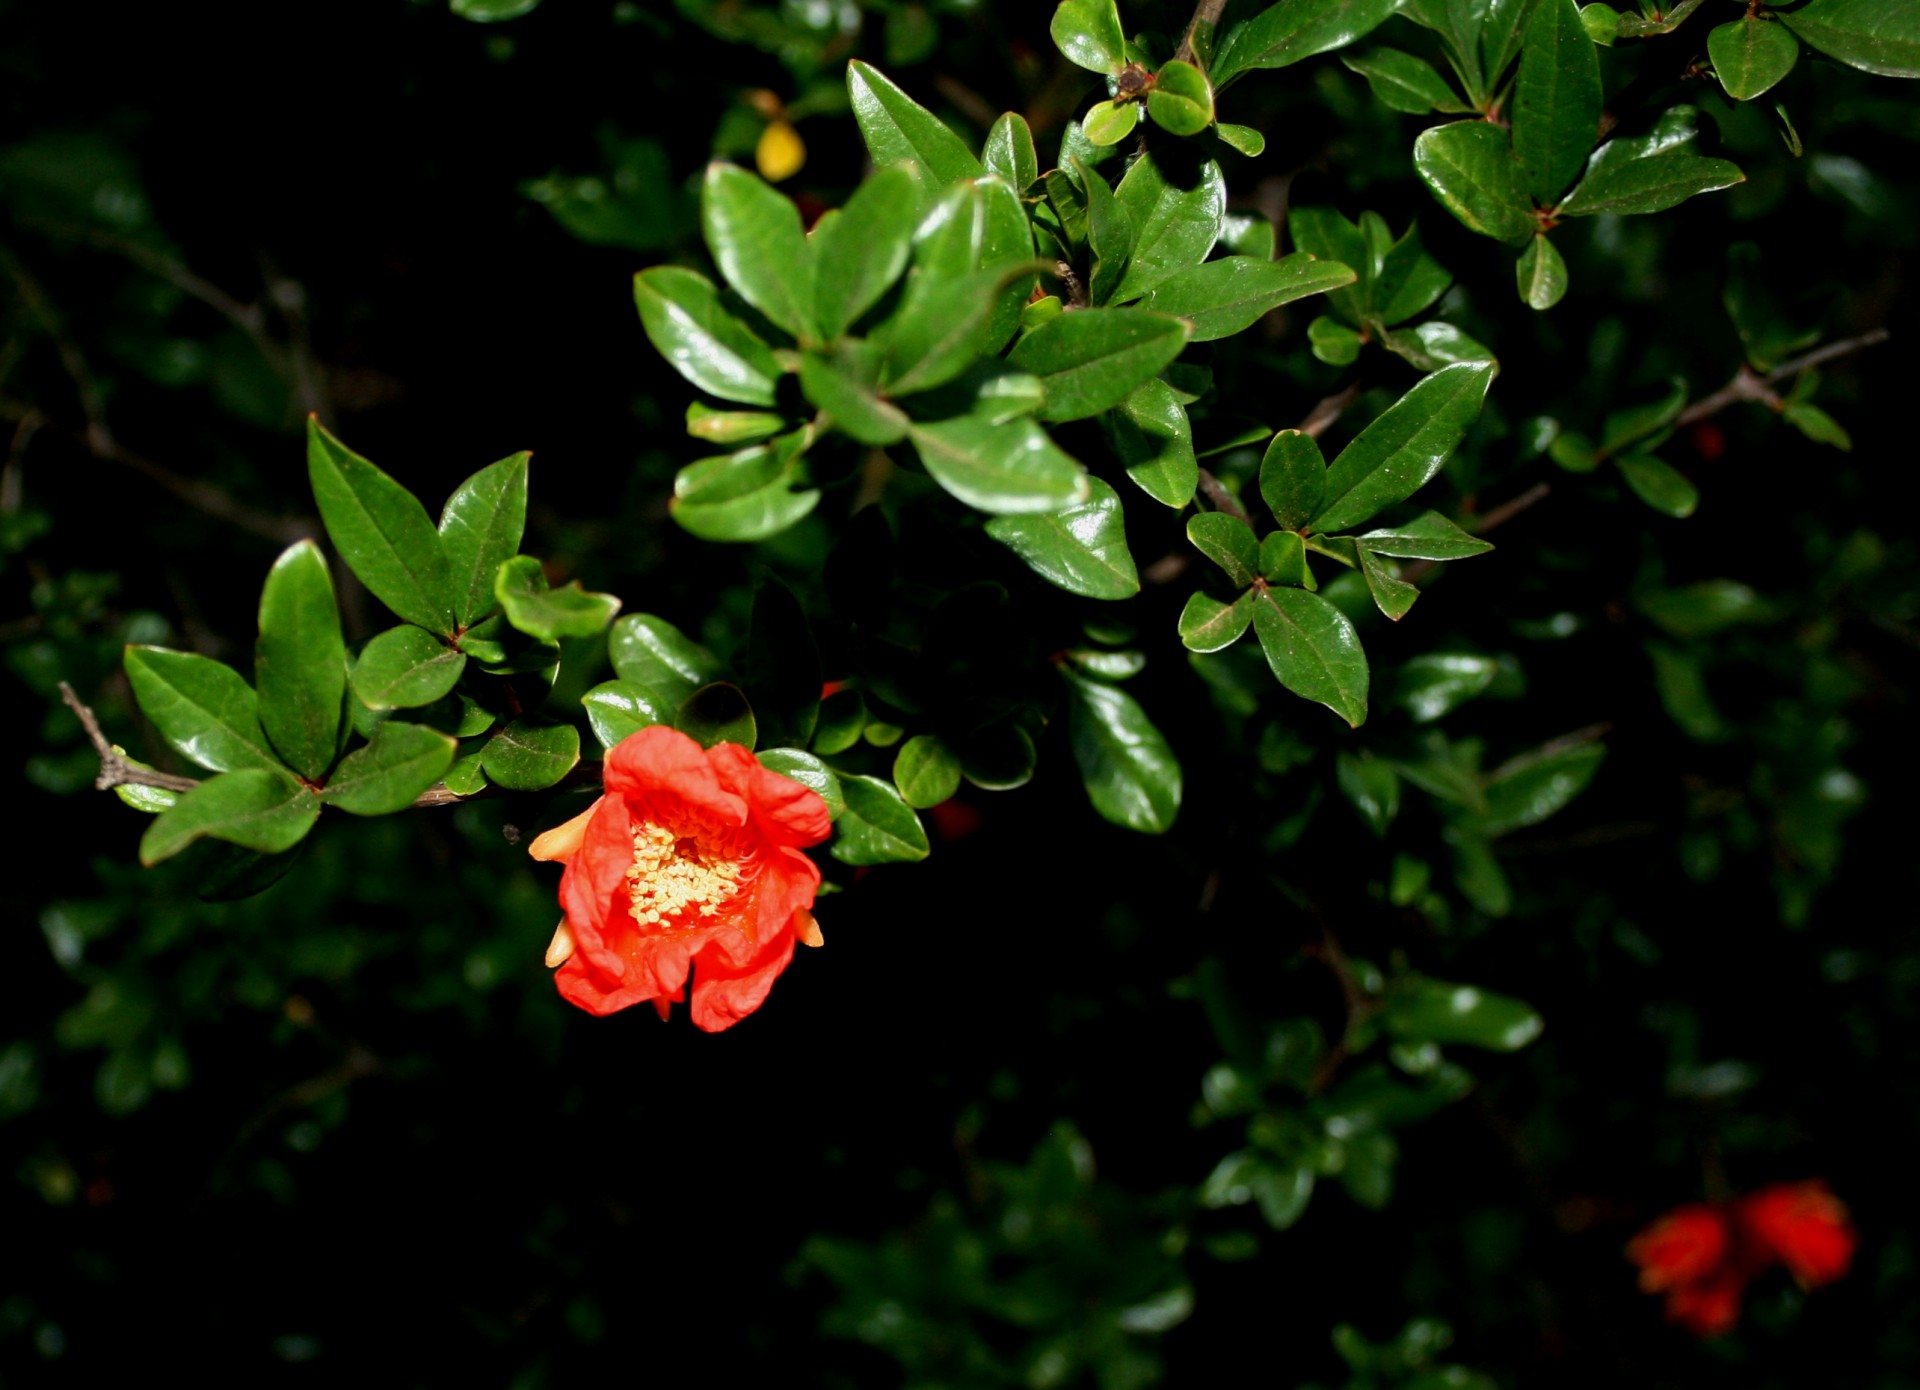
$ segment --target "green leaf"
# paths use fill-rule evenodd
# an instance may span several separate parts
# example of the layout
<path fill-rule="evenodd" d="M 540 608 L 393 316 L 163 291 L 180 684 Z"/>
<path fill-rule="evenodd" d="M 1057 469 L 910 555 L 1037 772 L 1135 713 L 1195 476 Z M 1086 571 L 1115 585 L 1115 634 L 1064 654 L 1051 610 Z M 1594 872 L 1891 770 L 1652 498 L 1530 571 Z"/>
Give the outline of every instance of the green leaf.
<path fill-rule="evenodd" d="M 1391 762 L 1365 754 L 1356 755 L 1343 749 L 1336 754 L 1336 782 L 1340 791 L 1377 838 L 1384 838 L 1400 807 L 1400 780 Z"/>
<path fill-rule="evenodd" d="M 314 418 L 309 421 L 309 473 L 313 493 L 329 535 L 344 560 L 374 596 L 404 620 L 445 636 L 455 631 L 456 592 L 439 536 L 420 501 L 392 478 L 333 438 Z"/>
<path fill-rule="evenodd" d="M 1356 437 L 1335 459 L 1327 474 L 1326 499 L 1309 523 L 1319 531 L 1339 531 L 1363 522 L 1384 508 L 1411 496 L 1435 474 L 1477 420 L 1495 369 L 1491 364 L 1462 363 L 1446 367 L 1424 378 Z"/>
<path fill-rule="evenodd" d="M 1402 580 L 1390 562 L 1380 558 L 1366 544 L 1356 544 L 1360 570 L 1368 590 L 1380 612 L 1397 623 L 1407 613 L 1421 593 L 1415 586 Z"/>
<path fill-rule="evenodd" d="M 579 761 L 580 743 L 578 730 L 570 724 L 557 723 L 532 716 L 522 716 L 504 726 L 488 740 L 480 754 L 480 766 L 490 781 L 508 791 L 538 791 L 555 785 L 563 779 Z"/>
<path fill-rule="evenodd" d="M 1544 821 L 1564 808 L 1591 782 L 1606 754 L 1605 746 L 1593 741 L 1560 748 L 1551 744 L 1509 762 L 1489 775 L 1484 787 L 1488 811 L 1473 828 L 1490 839 Z"/>
<path fill-rule="evenodd" d="M 702 225 L 707 245 L 726 282 L 744 299 L 797 340 L 821 337 L 814 315 L 816 275 L 815 249 L 805 237 L 798 209 L 789 198 L 738 166 L 717 162 L 708 166 L 701 197 Z"/>
<path fill-rule="evenodd" d="M 1670 635 L 1691 644 L 1737 625 L 1774 622 L 1781 618 L 1781 610 L 1746 585 L 1729 579 L 1713 579 L 1675 588 L 1657 590 L 1638 598 L 1637 605 L 1641 612 Z"/>
<path fill-rule="evenodd" d="M 1224 216 L 1226 192 L 1222 174 L 1216 162 L 1198 159 L 1177 150 L 1155 150 L 1135 160 L 1115 189 L 1116 198 L 1127 208 L 1136 236 L 1128 271 L 1111 302 L 1123 303 L 1144 294 L 1175 273 L 1203 262 L 1220 236 Z"/>
<path fill-rule="evenodd" d="M 1147 96 L 1148 114 L 1157 125 L 1175 135 L 1196 136 L 1214 122 L 1213 91 L 1204 73 L 1190 63 L 1176 59 L 1163 64 L 1155 75 L 1155 81 Z"/>
<path fill-rule="evenodd" d="M 258 769 L 280 770 L 281 761 L 272 750 L 259 720 L 255 693 L 234 669 L 203 656 L 144 645 L 129 645 L 124 652 L 124 665 L 141 711 L 173 748 L 199 765 L 218 772 Z"/>
<path fill-rule="evenodd" d="M 602 748 L 609 748 L 641 729 L 662 724 L 672 726 L 678 704 L 655 690 L 632 681 L 616 680 L 603 683 L 585 692 L 580 699 L 591 729 Z"/>
<path fill-rule="evenodd" d="M 1347 68 L 1366 79 L 1375 97 L 1391 109 L 1410 114 L 1424 114 L 1430 111 L 1456 113 L 1470 110 L 1460 100 L 1444 77 L 1426 61 L 1397 49 L 1378 47 L 1356 53 L 1343 53 L 1340 60 Z"/>
<path fill-rule="evenodd" d="M 1517 163 L 1512 156 L 1506 132 L 1486 121 L 1464 120 L 1424 130 L 1415 142 L 1414 161 L 1418 174 L 1444 206 L 1473 231 L 1516 246 L 1525 244 L 1538 230 Z"/>
<path fill-rule="evenodd" d="M 1665 113 L 1645 137 L 1617 137 L 1602 145 L 1588 161 L 1585 176 L 1559 209 L 1561 215 L 1640 214 L 1664 211 L 1700 193 L 1721 189 L 1743 182 L 1746 176 L 1729 161 L 1694 155 L 1689 148 L 1697 132 L 1698 111 L 1690 107 L 1676 107 Z"/>
<path fill-rule="evenodd" d="M 1535 236 L 1522 253 L 1517 263 L 1516 276 L 1520 298 L 1532 309 L 1543 311 L 1553 308 L 1565 294 L 1568 284 L 1567 270 L 1562 255 L 1543 232 Z"/>
<path fill-rule="evenodd" d="M 1239 333 L 1275 307 L 1355 282 L 1356 274 L 1350 267 L 1299 252 L 1276 262 L 1236 256 L 1213 260 L 1166 278 L 1140 300 L 1139 308 L 1185 318 L 1192 322 L 1192 342 L 1210 341 Z"/>
<path fill-rule="evenodd" d="M 1782 416 L 1809 440 L 1849 452 L 1852 446 L 1851 437 L 1844 427 L 1827 412 L 1808 401 L 1789 401 L 1782 407 Z"/>
<path fill-rule="evenodd" d="M 938 805 L 955 795 L 959 788 L 962 775 L 959 759 L 943 740 L 931 735 L 918 735 L 902 744 L 893 764 L 893 779 L 903 799 L 910 808 L 921 809 Z"/>
<path fill-rule="evenodd" d="M 1370 295 L 1374 255 L 1360 228 L 1332 209 L 1319 207 L 1295 207 L 1290 210 L 1287 221 L 1289 236 L 1298 251 L 1310 253 L 1323 260 L 1351 266 L 1362 274 L 1359 287 L 1338 289 L 1329 293 L 1329 305 L 1353 326 L 1365 322 L 1372 314 Z"/>
<path fill-rule="evenodd" d="M 858 743 L 868 720 L 864 698 L 858 690 L 842 688 L 822 699 L 812 746 L 816 753 L 830 756 L 850 749 Z"/>
<path fill-rule="evenodd" d="M 312 780 L 325 775 L 338 749 L 346 685 L 346 656 L 335 595 L 325 559 L 312 541 L 300 541 L 283 553 L 272 568 L 261 594 L 255 662 L 259 722 L 272 746 L 293 770 Z"/>
<path fill-rule="evenodd" d="M 321 800 L 346 812 L 364 816 L 386 815 L 407 809 L 418 796 L 440 781 L 452 764 L 456 750 L 456 739 L 419 724 L 388 720 L 379 727 L 368 744 L 345 757 L 321 791 Z"/>
<path fill-rule="evenodd" d="M 1005 112 L 990 130 L 983 150 L 982 161 L 986 171 L 1005 179 L 1017 192 L 1024 193 L 1039 177 L 1038 161 L 1032 134 L 1026 120 L 1016 112 Z"/>
<path fill-rule="evenodd" d="M 1658 14 L 1659 18 L 1648 18 L 1627 14 L 1619 16 L 1615 29 L 1616 38 L 1650 37 L 1672 32 L 1702 4 L 1704 0 L 1672 0 L 1672 3 L 1663 3 L 1649 7 L 1643 3 L 1643 9 L 1649 9 L 1649 14 Z"/>
<path fill-rule="evenodd" d="M 1369 672 L 1357 633 L 1347 618 L 1326 599 L 1300 588 L 1270 587 L 1257 594 L 1252 622 L 1273 673 L 1284 687 L 1305 699 L 1327 706 L 1354 728 L 1366 718 Z"/>
<path fill-rule="evenodd" d="M 1698 506 L 1699 494 L 1694 484 L 1679 472 L 1651 454 L 1627 454 L 1616 459 L 1616 463 L 1632 491 L 1652 509 L 1679 520 L 1691 516 Z"/>
<path fill-rule="evenodd" d="M 1524 33 L 1524 44 L 1510 111 L 1513 153 L 1524 173 L 1526 191 L 1542 206 L 1552 206 L 1580 173 L 1599 136 L 1602 99 L 1600 71 L 1594 45 L 1582 24 L 1574 0 L 1539 0 Z"/>
<path fill-rule="evenodd" d="M 1411 224 L 1403 235 L 1376 255 L 1376 246 L 1389 235 L 1383 220 L 1366 213 L 1363 218 L 1371 232 L 1377 226 L 1379 237 L 1369 237 L 1368 260 L 1371 264 L 1367 294 L 1374 314 L 1385 324 L 1398 324 L 1420 313 L 1440 299 L 1452 282 L 1452 275 L 1423 249 L 1417 224 Z"/>
<path fill-rule="evenodd" d="M 1112 147 L 1132 133 L 1140 120 L 1141 106 L 1136 102 L 1102 101 L 1089 108 L 1082 122 L 1082 129 L 1088 142 L 1097 147 Z"/>
<path fill-rule="evenodd" d="M 1135 699 L 1117 687 L 1080 676 L 1064 666 L 1059 668 L 1068 690 L 1068 726 L 1074 756 L 1094 809 L 1109 822 L 1144 833 L 1161 834 L 1171 827 L 1178 812 L 1182 794 L 1182 771 L 1169 745 Z"/>
<path fill-rule="evenodd" d="M 1250 158 L 1255 158 L 1264 153 L 1266 142 L 1264 135 L 1252 127 L 1231 123 L 1217 122 L 1214 127 L 1215 133 L 1220 139 L 1238 152 Z"/>
<path fill-rule="evenodd" d="M 910 279 L 903 301 L 879 338 L 886 352 L 885 390 L 889 396 L 901 397 L 942 385 L 961 375 L 992 348 L 989 339 L 997 308 L 1010 276 L 1005 270 L 990 268 L 954 278 L 917 275 Z"/>
<path fill-rule="evenodd" d="M 1688 391 L 1685 381 L 1677 377 L 1671 380 L 1670 388 L 1665 396 L 1656 400 L 1609 412 L 1603 423 L 1600 451 L 1608 456 L 1624 452 L 1628 445 L 1657 436 L 1664 440 L 1663 431 L 1677 419 L 1687 403 Z M 1648 447 L 1657 447 L 1658 440 Z"/>
<path fill-rule="evenodd" d="M 1042 420 L 1060 422 L 1090 417 L 1117 405 L 1176 358 L 1188 342 L 1189 327 L 1179 319 L 1135 309 L 1088 309 L 1059 317 L 1024 335 L 1007 359 L 1016 368 L 1040 378 L 1046 391 L 1046 401 L 1037 413 Z"/>
<path fill-rule="evenodd" d="M 1204 653 L 1219 651 L 1229 646 L 1242 636 L 1252 621 L 1256 594 L 1248 589 L 1230 603 L 1223 603 L 1198 590 L 1190 596 L 1178 620 L 1178 631 L 1183 645 L 1192 651 Z"/>
<path fill-rule="evenodd" d="M 1352 328 L 1324 314 L 1312 320 L 1307 329 L 1312 354 L 1319 360 L 1333 366 L 1349 365 L 1358 359 L 1365 342 L 1359 333 Z"/>
<path fill-rule="evenodd" d="M 835 823 L 835 836 L 829 851 L 836 860 L 854 866 L 923 860 L 929 852 L 929 842 L 917 816 L 891 784 L 873 777 L 848 775 L 841 778 L 846 810 Z"/>
<path fill-rule="evenodd" d="M 812 511 L 820 499 L 820 491 L 806 486 L 804 467 L 797 454 L 808 438 L 806 430 L 755 448 L 689 465 L 675 477 L 675 495 L 668 506 L 675 521 L 687 532 L 706 540 L 741 542 L 761 541 L 788 529 Z"/>
<path fill-rule="evenodd" d="M 848 91 L 856 119 L 875 166 L 883 167 L 910 161 L 926 173 L 934 189 L 982 176 L 984 170 L 965 145 L 947 126 L 870 65 L 856 59 L 848 64 Z"/>
<path fill-rule="evenodd" d="M 770 348 L 748 326 L 724 308 L 714 285 L 699 273 L 680 267 L 659 265 L 634 276 L 634 298 L 649 341 L 671 366 L 696 387 L 722 399 L 763 406 L 775 405 L 780 368 Z"/>
<path fill-rule="evenodd" d="M 1018 554 L 1034 571 L 1061 589 L 1095 599 L 1120 600 L 1139 593 L 1140 583 L 1135 565 L 1127 546 L 1121 500 L 1111 487 L 1098 479 L 1088 477 L 1089 498 L 1056 512 L 994 517 L 986 523 L 987 534 Z"/>
<path fill-rule="evenodd" d="M 472 22 L 481 23 L 496 23 L 514 19 L 529 13 L 538 7 L 542 0 L 450 0 L 450 8 L 454 14 Z"/>
<path fill-rule="evenodd" d="M 919 205 L 919 191 L 912 174 L 902 167 L 882 169 L 860 186 L 835 218 L 817 229 L 812 239 L 815 265 L 813 321 L 826 339 L 836 339 L 880 299 L 906 267 Z"/>
<path fill-rule="evenodd" d="M 1223 86 L 1246 70 L 1280 68 L 1351 43 L 1382 24 L 1396 10 L 1399 0 L 1283 0 L 1230 29 L 1217 47 L 1211 71 L 1215 87 Z"/>
<path fill-rule="evenodd" d="M 1379 555 L 1440 561 L 1459 560 L 1493 550 L 1492 544 L 1470 534 L 1439 512 L 1429 510 L 1410 521 L 1396 526 L 1368 531 L 1357 538 L 1358 542 Z"/>
<path fill-rule="evenodd" d="M 1189 419 L 1177 393 L 1164 381 L 1157 378 L 1143 383 L 1103 419 L 1110 443 L 1132 480 L 1156 502 L 1182 509 L 1192 498 L 1198 482 L 1198 463 L 1194 453 Z"/>
<path fill-rule="evenodd" d="M 789 425 L 781 415 L 768 412 L 740 412 L 716 410 L 697 400 L 688 403 L 685 415 L 688 435 L 707 442 L 728 445 L 757 442 L 779 433 Z M 518 549 L 517 537 L 511 549 Z"/>
<path fill-rule="evenodd" d="M 622 603 L 614 595 L 584 591 L 576 580 L 559 590 L 551 589 L 540 561 L 530 556 L 515 556 L 499 566 L 494 590 L 512 627 L 542 641 L 556 642 L 563 638 L 584 638 L 597 636 L 612 622 Z"/>
<path fill-rule="evenodd" d="M 1114 0 L 1061 0 L 1050 23 L 1050 35 L 1062 54 L 1078 66 L 1107 76 L 1119 72 L 1127 63 L 1126 42 Z"/>
<path fill-rule="evenodd" d="M 676 706 L 696 688 L 719 679 L 725 669 L 711 654 L 665 620 L 651 614 L 634 614 L 618 619 L 609 632 L 608 655 L 619 680 L 654 691 Z"/>
<path fill-rule="evenodd" d="M 465 669 L 468 657 L 432 634 L 411 625 L 401 625 L 376 635 L 361 652 L 352 670 L 352 687 L 359 700 L 373 711 L 428 705 L 453 691 Z"/>
<path fill-rule="evenodd" d="M 1079 160 L 1075 163 L 1086 196 L 1088 219 L 1088 244 L 1093 257 L 1088 291 L 1093 304 L 1104 305 L 1123 278 L 1130 262 L 1135 236 L 1130 214 L 1108 187 L 1103 176 Z"/>
<path fill-rule="evenodd" d="M 320 814 L 321 801 L 284 771 L 255 768 L 221 773 L 199 784 L 153 820 L 141 838 L 139 853 L 142 864 L 150 866 L 171 857 L 202 837 L 214 837 L 263 853 L 280 853 L 295 846 L 308 832 Z"/>
<path fill-rule="evenodd" d="M 860 443 L 881 447 L 904 439 L 909 421 L 904 411 L 883 398 L 877 390 L 879 372 L 878 349 L 871 343 L 845 343 L 829 357 L 811 352 L 802 355 L 799 375 L 803 392 L 812 403 L 825 413 L 826 421 Z"/>
<path fill-rule="evenodd" d="M 441 784 L 455 796 L 475 796 L 487 786 L 487 779 L 481 766 L 481 758 L 484 750 L 485 740 L 477 737 L 462 740 L 458 746 L 455 759 L 441 779 Z"/>
<path fill-rule="evenodd" d="M 1322 505 L 1327 485 L 1327 469 L 1316 439 L 1297 430 L 1282 430 L 1275 435 L 1265 451 L 1259 470 L 1259 489 L 1278 526 L 1285 530 L 1296 531 L 1305 526 Z"/>
<path fill-rule="evenodd" d="M 768 579 L 756 589 L 750 616 L 743 686 L 757 721 L 759 738 L 775 746 L 806 746 L 812 738 L 818 716 L 822 678 L 820 662 L 806 614 L 791 591 L 776 580 Z"/>
<path fill-rule="evenodd" d="M 845 798 L 839 775 L 818 757 L 799 749 L 789 748 L 774 748 L 759 751 L 755 757 L 765 768 L 811 789 L 826 802 L 830 819 L 837 821 L 845 809 Z"/>
<path fill-rule="evenodd" d="M 1504 1052 L 1515 1051 L 1537 1038 L 1544 1026 L 1538 1013 L 1518 999 L 1472 987 L 1411 975 L 1395 980 L 1385 994 L 1384 1020 L 1388 1031 L 1402 1042 L 1469 1045 Z"/>
<path fill-rule="evenodd" d="M 1707 49 L 1715 74 L 1729 96 L 1737 100 L 1749 100 L 1771 89 L 1791 72 L 1799 56 L 1799 45 L 1791 31 L 1768 15 L 1750 14 L 1741 19 L 1718 26 L 1708 34 Z"/>
<path fill-rule="evenodd" d="M 1436 320 L 1423 323 L 1408 329 L 1391 330 L 1382 340 L 1382 345 L 1423 372 L 1433 372 L 1459 362 L 1497 364 L 1491 351 L 1453 325 Z"/>
<path fill-rule="evenodd" d="M 1911 0 L 1812 0 L 1793 12 L 1780 12 L 1780 18 L 1799 38 L 1820 51 L 1858 69 L 1888 77 L 1920 78 L 1920 7 Z"/>
<path fill-rule="evenodd" d="M 1273 583 L 1314 590 L 1318 586 L 1306 558 L 1306 548 L 1302 537 L 1294 531 L 1278 530 L 1267 535 L 1260 543 L 1259 567 L 1262 577 Z"/>
<path fill-rule="evenodd" d="M 915 425 L 910 433 L 921 461 L 936 482 L 959 500 L 981 511 L 1000 514 L 1022 514 L 1051 511 L 1090 497 L 1090 482 L 1080 465 L 1054 445 L 1050 437 L 1030 420 L 1020 419 L 997 425 L 971 416 Z"/>
<path fill-rule="evenodd" d="M 464 629 L 495 608 L 494 583 L 500 566 L 515 555 L 523 535 L 527 502 L 529 453 L 521 452 L 488 466 L 465 480 L 447 500 L 437 529 L 447 558 L 455 594 L 455 618 Z"/>
<path fill-rule="evenodd" d="M 1415 724 L 1434 721 L 1473 698 L 1487 691 L 1499 673 L 1499 662 L 1493 658 L 1469 654 L 1437 653 L 1415 656 L 1394 672 L 1386 702 L 1406 712 Z"/>
<path fill-rule="evenodd" d="M 715 682 L 700 688 L 687 697 L 676 710 L 675 726 L 708 748 L 720 743 L 733 743 L 752 749 L 758 742 L 757 724 L 754 713 L 745 695 L 738 687 L 726 682 Z"/>
<path fill-rule="evenodd" d="M 1237 588 L 1245 588 L 1253 583 L 1259 571 L 1259 543 L 1249 525 L 1238 517 L 1222 512 L 1199 512 L 1188 519 L 1186 530 L 1189 541 L 1225 572 L 1229 581 Z"/>

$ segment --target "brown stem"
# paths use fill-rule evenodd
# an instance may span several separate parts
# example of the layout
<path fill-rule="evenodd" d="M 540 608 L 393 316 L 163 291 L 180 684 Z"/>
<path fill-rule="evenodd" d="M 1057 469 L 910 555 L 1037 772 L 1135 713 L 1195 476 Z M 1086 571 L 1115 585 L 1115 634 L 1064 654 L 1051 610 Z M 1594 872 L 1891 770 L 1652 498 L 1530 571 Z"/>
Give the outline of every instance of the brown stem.
<path fill-rule="evenodd" d="M 199 784 L 197 779 L 169 774 L 135 765 L 107 739 L 92 710 L 79 699 L 69 684 L 63 680 L 58 686 L 63 701 L 76 715 L 100 760 L 100 771 L 94 783 L 97 790 L 110 790 L 121 785 L 138 785 L 179 792 L 189 791 Z"/>
<path fill-rule="evenodd" d="M 1891 335 L 1887 329 L 1876 329 L 1856 337 L 1828 344 L 1786 361 L 1763 375 L 1744 363 L 1725 386 L 1687 407 L 1675 420 L 1674 429 L 1684 429 L 1738 402 L 1749 401 L 1761 402 L 1777 409 L 1780 402 L 1772 387 L 1809 369 L 1887 341 Z"/>
<path fill-rule="evenodd" d="M 1198 485 L 1200 493 L 1204 495 L 1212 510 L 1226 513 L 1251 524 L 1248 514 L 1221 481 L 1209 470 L 1203 467 L 1198 470 Z"/>
<path fill-rule="evenodd" d="M 1316 439 L 1335 423 L 1341 416 L 1361 395 L 1360 383 L 1356 381 L 1339 391 L 1318 401 L 1298 428 L 1300 432 Z"/>
<path fill-rule="evenodd" d="M 1192 63 L 1195 57 L 1195 36 L 1203 24 L 1210 33 L 1216 26 L 1229 0 L 1199 0 L 1192 18 L 1174 55 L 1175 60 Z"/>

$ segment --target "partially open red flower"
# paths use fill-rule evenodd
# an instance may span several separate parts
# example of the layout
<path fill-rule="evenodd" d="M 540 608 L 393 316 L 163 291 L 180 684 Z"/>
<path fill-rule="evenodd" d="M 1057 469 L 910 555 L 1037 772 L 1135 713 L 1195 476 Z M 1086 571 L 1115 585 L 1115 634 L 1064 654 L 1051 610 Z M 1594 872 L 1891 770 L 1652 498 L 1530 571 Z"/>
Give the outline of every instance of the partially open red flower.
<path fill-rule="evenodd" d="M 1738 1207 L 1739 1220 L 1756 1241 L 1783 1264 L 1803 1287 L 1810 1288 L 1833 1282 L 1847 1271 L 1858 1241 L 1845 1207 L 1822 1182 L 1816 1180 L 1772 1185 L 1742 1199 Z"/>
<path fill-rule="evenodd" d="M 1722 1264 L 1732 1238 L 1726 1214 L 1720 1207 L 1696 1204 L 1673 1209 L 1635 1237 L 1627 1246 L 1628 1257 L 1640 1266 L 1639 1286 L 1645 1292 L 1662 1292 L 1703 1280 Z"/>
<path fill-rule="evenodd" d="M 811 790 L 760 765 L 748 749 L 731 743 L 704 749 L 689 736 L 661 725 L 637 731 L 607 753 L 603 794 L 586 812 L 536 838 L 529 850 L 535 858 L 565 863 L 559 896 L 565 914 L 547 956 L 562 996 L 593 1014 L 605 1015 L 647 1000 L 666 1018 L 670 1003 L 683 999 L 690 974 L 692 1021 L 707 1032 L 727 1028 L 760 1006 L 799 943 L 819 945 L 822 939 L 810 910 L 820 883 L 820 871 L 801 850 L 825 839 L 830 829 L 826 803 Z"/>

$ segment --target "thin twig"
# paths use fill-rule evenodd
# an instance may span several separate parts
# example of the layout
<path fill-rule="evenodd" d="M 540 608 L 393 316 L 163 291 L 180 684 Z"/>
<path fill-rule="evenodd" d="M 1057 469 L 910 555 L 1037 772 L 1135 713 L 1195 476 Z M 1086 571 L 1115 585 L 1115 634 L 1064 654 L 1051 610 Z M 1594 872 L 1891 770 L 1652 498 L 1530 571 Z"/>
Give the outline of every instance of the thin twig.
<path fill-rule="evenodd" d="M 1476 519 L 1469 529 L 1475 534 L 1484 536 L 1543 501 L 1551 494 L 1550 484 L 1540 482 Z M 1407 582 L 1413 582 L 1438 566 L 1438 562 L 1431 560 L 1417 560 L 1405 566 L 1400 573 L 1400 578 Z"/>
<path fill-rule="evenodd" d="M 1339 391 L 1318 401 L 1298 428 L 1301 433 L 1317 439 L 1339 419 L 1346 409 L 1359 399 L 1361 392 L 1360 382 L 1356 381 Z"/>
<path fill-rule="evenodd" d="M 1683 429 L 1740 402 L 1754 400 L 1778 409 L 1779 400 L 1771 388 L 1807 370 L 1887 341 L 1891 335 L 1887 329 L 1876 329 L 1857 337 L 1828 344 L 1786 361 L 1763 375 L 1744 363 L 1725 386 L 1687 407 L 1675 420 L 1674 429 Z"/>
<path fill-rule="evenodd" d="M 1251 524 L 1251 518 L 1231 492 L 1210 470 L 1203 467 L 1198 470 L 1198 488 L 1213 510 L 1226 513 Z"/>
<path fill-rule="evenodd" d="M 1200 0 L 1174 57 L 1178 61 L 1193 62 L 1195 57 L 1195 42 L 1196 34 L 1204 23 L 1209 33 L 1216 28 L 1221 15 L 1226 7 L 1227 0 Z"/>
<path fill-rule="evenodd" d="M 94 782 L 96 789 L 104 791 L 125 785 L 137 785 L 178 792 L 190 791 L 199 784 L 197 779 L 169 774 L 136 765 L 116 748 L 106 737 L 93 711 L 79 699 L 69 684 L 63 680 L 58 686 L 63 701 L 76 715 L 100 760 L 100 771 Z"/>

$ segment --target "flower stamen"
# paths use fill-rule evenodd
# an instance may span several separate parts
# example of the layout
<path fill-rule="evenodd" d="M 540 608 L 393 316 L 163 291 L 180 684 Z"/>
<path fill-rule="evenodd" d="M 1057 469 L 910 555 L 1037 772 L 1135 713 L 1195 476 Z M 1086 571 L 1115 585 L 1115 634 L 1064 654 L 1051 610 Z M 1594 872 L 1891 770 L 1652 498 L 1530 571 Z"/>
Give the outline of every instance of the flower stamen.
<path fill-rule="evenodd" d="M 724 855 L 705 852 L 698 835 L 677 835 L 671 830 L 646 820 L 635 827 L 633 860 L 626 871 L 631 915 L 641 926 L 652 926 L 690 917 L 714 917 L 740 889 L 742 864 Z"/>

